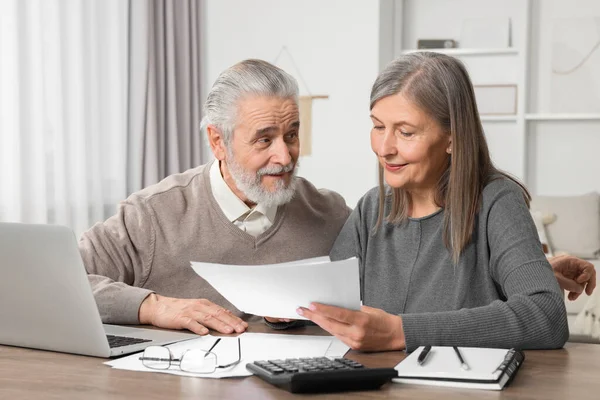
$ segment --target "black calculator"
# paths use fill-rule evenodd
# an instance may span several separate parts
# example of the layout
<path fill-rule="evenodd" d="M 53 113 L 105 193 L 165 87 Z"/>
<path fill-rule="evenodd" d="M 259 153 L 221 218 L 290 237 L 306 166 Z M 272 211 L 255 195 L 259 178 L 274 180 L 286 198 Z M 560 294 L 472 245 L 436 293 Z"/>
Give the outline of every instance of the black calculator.
<path fill-rule="evenodd" d="M 293 393 L 307 393 L 336 392 L 354 390 L 368 390 L 377 389 L 397 375 L 397 371 L 392 368 L 368 368 L 358 362 L 343 358 L 313 357 L 311 358 L 301 358 L 257 361 L 247 364 L 246 368 L 260 378 L 270 383 Z"/>

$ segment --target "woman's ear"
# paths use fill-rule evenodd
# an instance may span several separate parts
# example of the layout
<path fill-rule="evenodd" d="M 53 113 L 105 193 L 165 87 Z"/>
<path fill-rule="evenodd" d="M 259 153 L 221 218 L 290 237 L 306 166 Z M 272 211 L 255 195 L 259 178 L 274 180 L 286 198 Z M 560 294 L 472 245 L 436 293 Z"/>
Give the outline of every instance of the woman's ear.
<path fill-rule="evenodd" d="M 222 132 L 213 125 L 209 124 L 206 128 L 207 137 L 212 151 L 216 159 L 221 161 L 225 159 L 226 152 L 226 148 Z"/>
<path fill-rule="evenodd" d="M 448 140 L 448 144 L 446 150 L 447 153 L 450 154 L 451 154 L 452 150 L 452 141 L 451 136 Z"/>

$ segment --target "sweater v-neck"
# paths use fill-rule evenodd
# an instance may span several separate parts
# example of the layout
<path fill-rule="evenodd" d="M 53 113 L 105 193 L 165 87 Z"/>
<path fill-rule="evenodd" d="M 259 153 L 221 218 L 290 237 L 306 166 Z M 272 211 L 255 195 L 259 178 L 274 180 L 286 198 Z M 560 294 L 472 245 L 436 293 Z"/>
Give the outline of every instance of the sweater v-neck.
<path fill-rule="evenodd" d="M 265 231 L 256 237 L 244 231 L 231 222 L 223 212 L 213 195 L 209 172 L 212 165 L 212 163 L 202 171 L 202 178 L 204 181 L 204 190 L 211 207 L 219 221 L 234 235 L 247 242 L 251 243 L 256 248 L 269 239 L 274 233 L 278 231 L 284 219 L 287 206 L 286 204 L 279 206 L 272 225 Z"/>

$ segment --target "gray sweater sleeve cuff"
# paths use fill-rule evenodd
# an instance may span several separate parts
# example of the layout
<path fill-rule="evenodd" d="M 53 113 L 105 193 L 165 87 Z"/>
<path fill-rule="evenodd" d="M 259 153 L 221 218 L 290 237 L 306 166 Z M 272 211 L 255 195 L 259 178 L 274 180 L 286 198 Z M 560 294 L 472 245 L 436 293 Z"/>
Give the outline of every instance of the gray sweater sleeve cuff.
<path fill-rule="evenodd" d="M 278 330 L 284 330 L 292 328 L 297 328 L 301 327 L 306 326 L 309 321 L 301 320 L 296 320 L 289 322 L 282 322 L 274 323 L 267 321 L 264 317 L 263 319 L 266 325 L 273 329 Z"/>

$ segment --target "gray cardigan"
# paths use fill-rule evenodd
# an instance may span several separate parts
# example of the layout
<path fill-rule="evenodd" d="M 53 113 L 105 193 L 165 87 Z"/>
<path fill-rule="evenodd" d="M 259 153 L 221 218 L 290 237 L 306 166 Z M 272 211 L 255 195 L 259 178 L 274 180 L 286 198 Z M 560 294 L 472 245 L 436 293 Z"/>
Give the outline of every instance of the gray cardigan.
<path fill-rule="evenodd" d="M 492 347 L 530 349 L 559 348 L 563 346 L 569 335 L 563 296 L 551 268 L 542 251 L 538 236 L 521 190 L 515 183 L 505 178 L 492 181 L 485 187 L 481 207 L 476 219 L 471 243 L 464 250 L 457 265 L 452 264 L 451 255 L 443 243 L 443 210 L 422 218 L 412 218 L 400 225 L 385 223 L 377 231 L 373 231 L 378 215 L 378 189 L 374 188 L 361 199 L 339 235 L 330 253 L 331 259 L 336 260 L 356 256 L 360 259 L 361 291 L 363 303 L 402 317 L 407 350 L 412 351 L 421 345 Z"/>

